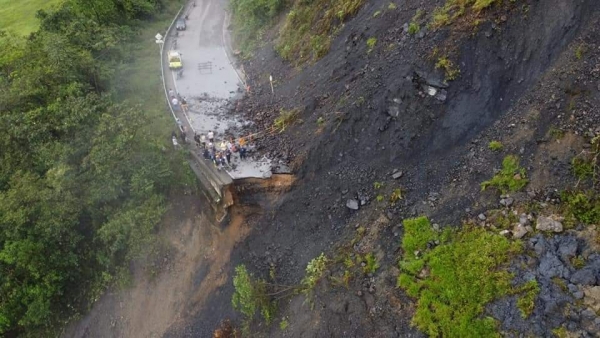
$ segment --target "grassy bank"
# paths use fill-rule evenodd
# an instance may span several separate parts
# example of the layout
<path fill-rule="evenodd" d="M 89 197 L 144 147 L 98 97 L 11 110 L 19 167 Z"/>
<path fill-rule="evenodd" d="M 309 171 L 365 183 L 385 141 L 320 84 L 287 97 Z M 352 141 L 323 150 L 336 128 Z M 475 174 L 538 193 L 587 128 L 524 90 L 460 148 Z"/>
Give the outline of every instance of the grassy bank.
<path fill-rule="evenodd" d="M 24 0 L 20 1 L 10 0 L 0 0 L 0 30 L 10 31 L 20 35 L 25 35 L 37 30 L 39 23 L 35 16 L 36 12 L 41 9 L 49 9 L 54 5 L 59 4 L 62 0 Z"/>

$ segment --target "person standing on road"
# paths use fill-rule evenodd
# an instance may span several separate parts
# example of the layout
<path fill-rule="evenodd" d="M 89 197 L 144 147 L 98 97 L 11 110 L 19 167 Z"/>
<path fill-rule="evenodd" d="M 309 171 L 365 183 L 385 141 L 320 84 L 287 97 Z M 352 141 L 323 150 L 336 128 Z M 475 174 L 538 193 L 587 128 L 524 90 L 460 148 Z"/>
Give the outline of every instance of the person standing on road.
<path fill-rule="evenodd" d="M 179 103 L 179 102 L 176 97 L 173 97 L 171 101 L 173 106 L 176 107 L 178 107 Z"/>
<path fill-rule="evenodd" d="M 200 136 L 196 133 L 194 133 L 194 140 L 196 144 L 197 147 L 200 147 Z"/>
<path fill-rule="evenodd" d="M 209 142 L 213 143 L 214 141 L 214 133 L 211 129 L 208 133 L 208 136 L 207 134 Z"/>
<path fill-rule="evenodd" d="M 204 147 L 205 149 L 206 145 L 206 137 L 203 133 L 200 137 L 200 141 L 203 148 Z"/>
<path fill-rule="evenodd" d="M 227 164 L 230 165 L 231 165 L 231 155 L 232 153 L 230 149 L 226 149 L 225 151 L 225 155 L 227 160 Z"/>

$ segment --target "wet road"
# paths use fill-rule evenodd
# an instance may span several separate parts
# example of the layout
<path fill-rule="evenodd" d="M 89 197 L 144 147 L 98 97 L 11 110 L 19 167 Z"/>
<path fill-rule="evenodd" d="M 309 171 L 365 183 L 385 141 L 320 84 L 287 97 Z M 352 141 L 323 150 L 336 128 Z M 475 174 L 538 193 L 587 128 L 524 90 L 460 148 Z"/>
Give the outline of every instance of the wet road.
<path fill-rule="evenodd" d="M 187 12 L 186 29 L 178 32 L 178 36 L 164 47 L 178 51 L 182 54 L 183 66 L 181 75 L 174 71 L 170 72 L 176 91 L 189 102 L 186 117 L 194 132 L 206 135 L 210 130 L 214 131 L 218 140 L 223 140 L 225 131 L 230 128 L 243 126 L 243 121 L 229 113 L 235 101 L 243 96 L 244 86 L 242 80 L 243 74 L 236 69 L 228 55 L 229 33 L 226 28 L 228 24 L 228 15 L 226 11 L 227 0 L 196 0 L 196 6 L 189 6 Z M 235 169 L 228 169 L 229 174 L 234 178 L 251 177 L 266 177 L 270 175 L 270 161 L 263 159 L 256 159 L 252 161 L 240 161 L 238 157 L 233 156 Z"/>

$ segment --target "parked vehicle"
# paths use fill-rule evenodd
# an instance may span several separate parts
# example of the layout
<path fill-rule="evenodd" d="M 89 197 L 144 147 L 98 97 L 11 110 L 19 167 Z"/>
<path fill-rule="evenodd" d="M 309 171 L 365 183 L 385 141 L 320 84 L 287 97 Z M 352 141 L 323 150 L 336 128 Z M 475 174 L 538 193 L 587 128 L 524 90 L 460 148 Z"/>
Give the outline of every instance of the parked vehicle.
<path fill-rule="evenodd" d="M 178 19 L 176 22 L 176 30 L 181 31 L 186 30 L 186 24 L 185 20 L 182 19 Z"/>
<path fill-rule="evenodd" d="M 182 60 L 181 55 L 179 52 L 171 50 L 168 54 L 169 68 L 174 69 L 181 69 L 182 67 Z"/>

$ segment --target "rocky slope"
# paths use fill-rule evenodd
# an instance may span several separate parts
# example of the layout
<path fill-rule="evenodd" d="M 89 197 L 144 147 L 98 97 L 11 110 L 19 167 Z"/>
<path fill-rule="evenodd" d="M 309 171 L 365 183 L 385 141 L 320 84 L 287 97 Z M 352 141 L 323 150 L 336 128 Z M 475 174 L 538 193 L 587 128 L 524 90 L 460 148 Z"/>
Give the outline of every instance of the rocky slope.
<path fill-rule="evenodd" d="M 573 174 L 572 158 L 595 150 L 592 139 L 600 134 L 600 2 L 589 0 L 515 1 L 465 16 L 438 30 L 426 29 L 424 25 L 440 1 L 405 1 L 389 7 L 389 1 L 368 1 L 334 39 L 329 53 L 317 62 L 297 68 L 283 61 L 268 42 L 244 63 L 251 92 L 238 107 L 238 112 L 255 121 L 256 132 L 270 127 L 283 109 L 299 109 L 298 119 L 284 131 L 257 140 L 261 152 L 293 167 L 298 179 L 293 189 L 271 206 L 269 212 L 252 225 L 252 234 L 235 250 L 229 271 L 241 263 L 261 277 L 275 269 L 277 282 L 292 285 L 302 279 L 306 263 L 323 252 L 333 258 L 349 248 L 354 256 L 374 252 L 380 266 L 377 272 L 355 278 L 344 287 L 335 284 L 335 277 L 344 271 L 342 264 L 332 265 L 316 290 L 312 311 L 302 294 L 279 303 L 278 321 L 290 322 L 286 330 L 255 321 L 252 329 L 256 336 L 322 337 L 333 336 L 372 337 L 416 337 L 425 335 L 410 324 L 417 302 L 396 285 L 403 232 L 402 220 L 420 215 L 428 216 L 436 227 L 459 226 L 467 222 L 523 243 L 523 252 L 513 258 L 508 270 L 514 274 L 514 286 L 535 279 L 539 287 L 531 314 L 522 317 L 515 296 L 507 295 L 488 304 L 483 314 L 495 318 L 503 335 L 594 337 L 600 335 L 600 264 L 598 226 L 567 217 L 564 190 L 591 191 L 593 201 L 597 193 L 593 178 L 581 179 Z M 225 317 L 240 323 L 242 318 L 230 307 L 231 285 L 210 296 L 209 306 L 193 320 L 172 330 L 172 336 L 207 336 Z M 500 194 L 492 188 L 482 192 L 480 184 L 498 172 L 504 156 L 517 155 L 529 183 L 519 192 Z M 460 73 L 453 81 L 445 81 L 444 71 L 434 66 L 442 57 L 453 61 Z M 417 34 L 408 33 L 418 9 L 425 12 Z M 378 196 L 390 196 L 401 188 L 402 200 L 383 204 Z M 267 74 L 275 77 L 275 96 L 271 92 Z M 500 141 L 502 150 L 489 150 L 490 141 Z M 378 40 L 372 48 L 365 42 L 373 36 Z M 277 27 L 268 34 L 275 39 Z"/>

